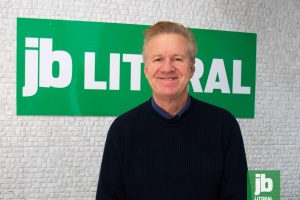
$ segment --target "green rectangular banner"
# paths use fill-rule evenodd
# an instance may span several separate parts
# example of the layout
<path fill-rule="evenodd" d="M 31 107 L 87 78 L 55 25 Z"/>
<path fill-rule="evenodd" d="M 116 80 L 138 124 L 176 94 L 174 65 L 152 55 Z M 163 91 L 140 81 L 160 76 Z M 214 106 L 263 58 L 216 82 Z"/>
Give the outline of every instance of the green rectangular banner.
<path fill-rule="evenodd" d="M 151 97 L 151 90 L 145 77 L 143 71 L 144 64 L 142 58 L 143 31 L 150 26 L 126 24 L 61 20 L 17 18 L 17 115 L 57 115 L 80 116 L 117 116 L 145 101 Z M 196 29 L 191 29 L 195 36 L 198 46 L 198 52 L 195 65 L 195 72 L 189 83 L 189 93 L 195 98 L 227 109 L 237 117 L 244 118 L 254 118 L 255 92 L 256 57 L 256 34 L 249 33 Z"/>

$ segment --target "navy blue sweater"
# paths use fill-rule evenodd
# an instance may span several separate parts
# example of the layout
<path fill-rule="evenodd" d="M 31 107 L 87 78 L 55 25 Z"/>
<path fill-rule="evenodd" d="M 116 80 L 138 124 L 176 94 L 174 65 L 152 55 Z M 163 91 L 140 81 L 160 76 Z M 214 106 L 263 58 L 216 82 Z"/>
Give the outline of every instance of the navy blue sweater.
<path fill-rule="evenodd" d="M 97 191 L 96 200 L 223 200 L 227 199 L 234 200 L 246 200 L 246 180 L 247 166 L 245 152 L 242 137 L 238 123 L 231 114 L 224 110 L 192 98 L 190 108 L 178 119 L 165 119 L 152 108 L 150 100 L 117 118 L 113 123 L 109 130 L 106 141 L 101 167 Z"/>

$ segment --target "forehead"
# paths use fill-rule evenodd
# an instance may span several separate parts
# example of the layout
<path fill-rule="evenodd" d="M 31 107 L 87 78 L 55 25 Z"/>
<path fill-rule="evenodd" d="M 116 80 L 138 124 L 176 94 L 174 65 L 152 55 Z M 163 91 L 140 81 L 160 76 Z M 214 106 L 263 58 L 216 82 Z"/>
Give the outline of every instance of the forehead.
<path fill-rule="evenodd" d="M 168 53 L 168 54 L 172 53 L 179 54 L 187 54 L 188 52 L 188 42 L 186 38 L 179 34 L 175 33 L 162 33 L 152 37 L 148 40 L 146 48 L 147 50 L 147 54 L 163 54 Z"/>

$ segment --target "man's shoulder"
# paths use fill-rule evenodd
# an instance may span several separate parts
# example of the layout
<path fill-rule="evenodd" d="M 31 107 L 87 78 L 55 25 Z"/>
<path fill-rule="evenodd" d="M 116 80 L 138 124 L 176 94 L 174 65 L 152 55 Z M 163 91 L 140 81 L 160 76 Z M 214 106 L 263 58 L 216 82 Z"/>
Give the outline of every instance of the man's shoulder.
<path fill-rule="evenodd" d="M 207 103 L 194 99 L 193 104 L 194 112 L 194 119 L 195 117 L 199 121 L 198 125 L 202 126 L 204 125 L 210 128 L 214 129 L 221 130 L 222 136 L 224 138 L 232 138 L 232 136 L 240 136 L 241 134 L 239 124 L 237 120 L 230 112 L 223 108 Z M 213 132 L 218 133 L 218 130 Z"/>
<path fill-rule="evenodd" d="M 119 116 L 114 120 L 113 124 L 124 124 L 124 123 L 128 125 L 131 123 L 135 123 L 137 119 L 139 119 L 143 117 L 149 106 L 149 100 L 146 101 L 131 109 L 127 111 Z"/>
<path fill-rule="evenodd" d="M 144 115 L 145 117 L 145 113 L 148 108 L 147 109 L 148 103 L 147 101 L 118 116 L 112 123 L 109 129 L 108 135 L 118 140 L 118 139 L 122 140 L 133 131 L 134 128 L 138 126 L 142 126 L 141 120 L 142 121 L 146 121 L 142 119 Z"/>
<path fill-rule="evenodd" d="M 230 120 L 236 120 L 232 113 L 225 109 L 203 101 L 198 100 L 193 97 L 192 98 L 192 102 L 195 112 L 200 114 L 206 116 L 206 118 L 212 118 L 216 120 L 218 119 L 223 120 L 225 119 Z"/>
<path fill-rule="evenodd" d="M 143 116 L 149 107 L 150 103 L 149 104 L 149 100 L 146 101 L 129 110 L 119 116 L 118 118 L 125 119 L 134 119 L 138 117 Z"/>

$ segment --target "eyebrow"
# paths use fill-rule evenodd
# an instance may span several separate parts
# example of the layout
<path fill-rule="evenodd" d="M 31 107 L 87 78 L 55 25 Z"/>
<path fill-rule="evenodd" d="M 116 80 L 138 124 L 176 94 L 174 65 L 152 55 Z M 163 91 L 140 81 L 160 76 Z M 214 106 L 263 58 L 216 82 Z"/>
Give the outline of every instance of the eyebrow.
<path fill-rule="evenodd" d="M 171 57 L 175 57 L 179 56 L 180 57 L 185 57 L 183 58 L 188 57 L 182 54 L 174 54 L 176 55 L 172 55 Z M 164 56 L 160 54 L 156 54 L 150 57 L 153 58 L 158 57 L 162 57 Z"/>

